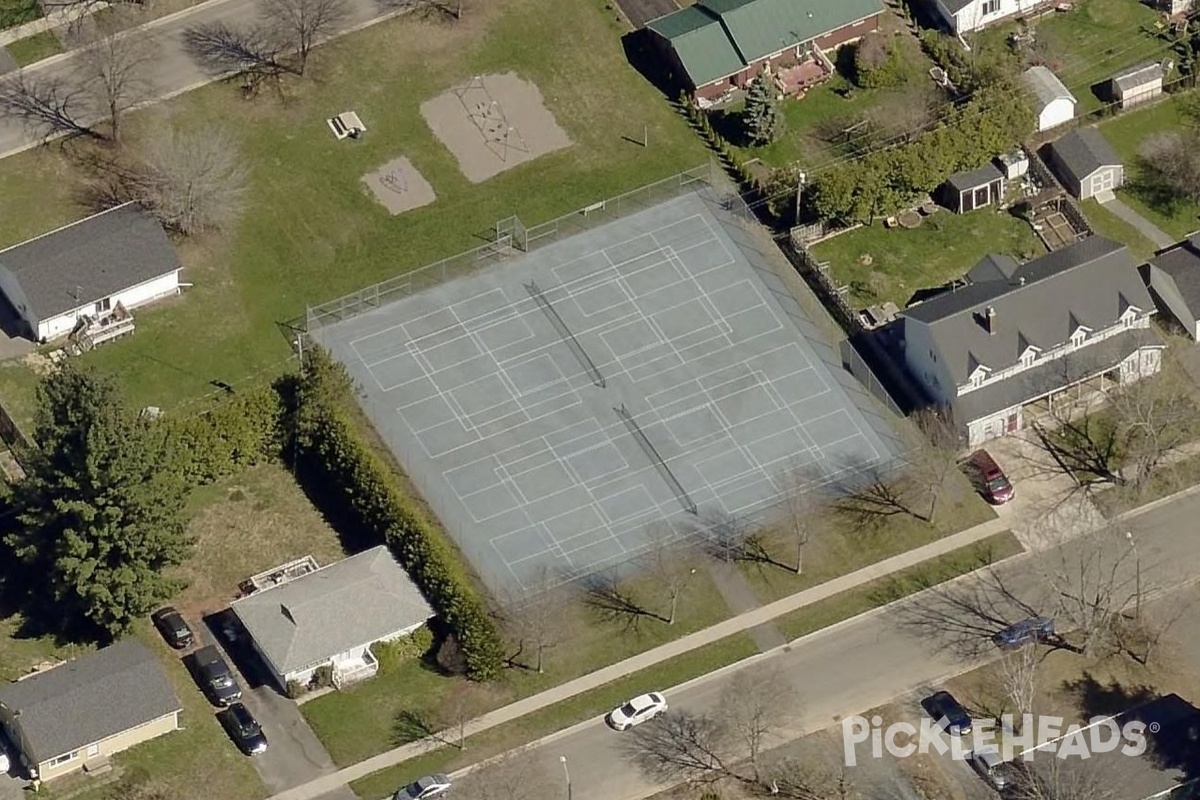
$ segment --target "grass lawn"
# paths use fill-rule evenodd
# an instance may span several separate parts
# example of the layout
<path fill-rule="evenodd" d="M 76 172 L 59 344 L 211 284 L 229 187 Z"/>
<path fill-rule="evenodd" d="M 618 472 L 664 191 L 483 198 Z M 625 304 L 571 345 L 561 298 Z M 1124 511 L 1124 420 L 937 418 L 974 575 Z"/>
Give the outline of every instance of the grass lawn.
<path fill-rule="evenodd" d="M 963 275 L 988 253 L 1006 253 L 1023 260 L 1046 252 L 1029 224 L 1007 213 L 986 209 L 959 216 L 941 209 L 916 229 L 886 228 L 881 221 L 846 232 L 813 246 L 812 251 L 818 262 L 829 262 L 834 280 L 850 287 L 851 305 L 863 306 L 891 300 L 903 309 L 916 291 L 940 286 Z"/>
<path fill-rule="evenodd" d="M 242 101 L 235 86 L 217 83 L 130 117 L 128 131 L 133 142 L 165 124 L 200 130 L 219 120 L 240 142 L 253 175 L 241 224 L 232 235 L 204 237 L 180 246 L 185 281 L 194 284 L 181 298 L 138 312 L 137 334 L 84 357 L 122 375 L 133 404 L 173 408 L 183 400 L 210 392 L 214 379 L 231 383 L 279 365 L 291 352 L 276 323 L 299 317 L 307 304 L 324 301 L 480 244 L 478 235 L 515 211 L 530 225 L 705 162 L 705 147 L 659 93 L 625 63 L 618 24 L 594 3 L 559 3 L 552 0 L 504 0 L 474 5 L 459 24 L 400 18 L 336 40 L 314 53 L 311 78 L 286 84 L 284 101 L 269 90 L 253 101 Z M 547 105 L 575 144 L 476 185 L 469 183 L 419 113 L 419 104 L 475 75 L 515 71 L 538 86 Z M 77 180 L 56 147 L 5 159 L 0 166 L 0 245 L 11 244 L 85 214 L 75 202 Z M 410 158 L 439 195 L 435 204 L 393 218 L 363 191 L 360 177 L 400 154 Z M 371 129 L 360 142 L 337 142 L 329 133 L 324 120 L 334 109 L 355 108 Z M 648 149 L 621 138 L 626 134 L 639 140 L 646 127 L 651 144 Z"/>
<path fill-rule="evenodd" d="M 45 31 L 29 37 L 18 40 L 4 47 L 19 66 L 26 66 L 64 51 L 54 31 Z"/>
<path fill-rule="evenodd" d="M 191 498 L 188 532 L 195 542 L 195 553 L 179 571 L 189 586 L 175 602 L 181 609 L 199 614 L 216 611 L 236 596 L 239 583 L 255 574 L 296 558 L 311 555 L 323 566 L 346 556 L 335 532 L 314 508 L 286 469 L 276 464 L 265 464 L 245 471 L 235 477 L 197 490 Z"/>
<path fill-rule="evenodd" d="M 161 788 L 166 796 L 179 800 L 257 800 L 266 796 L 267 792 L 250 760 L 241 754 L 232 743 L 215 717 L 215 712 L 193 681 L 178 654 L 168 649 L 147 623 L 140 634 L 162 657 L 183 709 L 180 719 L 182 729 L 137 746 L 113 757 L 114 765 L 122 771 L 122 780 L 132 782 L 148 781 Z M 110 784 L 71 795 L 72 800 L 102 800 L 114 791 Z"/>
<path fill-rule="evenodd" d="M 1102 96 L 1107 90 L 1107 80 L 1123 69 L 1143 62 L 1159 60 L 1170 50 L 1170 42 L 1147 32 L 1160 17 L 1159 13 L 1147 4 L 1122 0 L 1083 0 L 1073 12 L 1049 14 L 1036 23 L 1036 38 L 1056 73 L 1078 101 L 1076 113 L 1083 114 L 1107 104 L 1107 97 L 1101 100 L 1092 89 L 1099 83 Z"/>
<path fill-rule="evenodd" d="M 394 793 L 395 789 L 431 772 L 449 772 L 528 743 L 550 733 L 589 719 L 599 717 L 625 700 L 651 686 L 665 688 L 675 686 L 723 666 L 737 662 L 758 652 L 749 633 L 740 633 L 689 652 L 466 739 L 466 750 L 453 747 L 443 747 L 393 767 L 374 773 L 351 784 L 351 788 L 362 800 L 374 800 Z"/>
<path fill-rule="evenodd" d="M 933 585 L 947 581 L 976 569 L 1020 553 L 1024 550 L 1014 535 L 1007 531 L 989 537 L 977 543 L 960 548 L 900 572 L 822 600 L 779 618 L 776 624 L 786 639 L 790 641 L 912 594 Z"/>
<path fill-rule="evenodd" d="M 0 0 L 0 29 L 5 29 L 26 23 L 42 17 L 42 13 L 39 3 L 35 0 Z"/>
<path fill-rule="evenodd" d="M 799 576 L 789 568 L 762 562 L 743 561 L 738 564 L 763 603 L 774 601 L 885 559 L 995 518 L 995 512 L 970 486 L 965 477 L 955 470 L 949 477 L 950 482 L 932 525 L 911 517 L 893 517 L 879 532 L 865 533 L 855 530 L 843 517 L 832 511 L 822 514 L 804 551 L 804 571 Z M 786 535 L 776 531 L 765 534 L 764 546 L 774 560 L 789 567 L 795 563 L 795 547 Z"/>
<path fill-rule="evenodd" d="M 573 611 L 572 635 L 548 652 L 545 674 L 514 668 L 488 693 L 487 707 L 498 707 L 519 698 L 529 696 L 728 618 L 729 610 L 706 570 L 698 568 L 679 600 L 677 620 L 671 626 L 650 617 L 638 617 L 630 627 L 628 618 L 612 619 L 579 601 Z M 393 735 L 394 720 L 402 710 L 425 712 L 435 709 L 455 683 L 413 661 L 350 689 L 317 698 L 301 706 L 306 717 L 338 766 L 350 764 L 400 744 Z M 651 612 L 666 612 L 667 598 L 648 576 L 626 582 L 625 588 L 636 603 Z"/>
<path fill-rule="evenodd" d="M 1151 257 L 1158 247 L 1137 230 L 1093 199 L 1089 199 L 1082 202 L 1082 210 L 1097 234 L 1127 245 L 1129 249 L 1139 263 Z"/>
<path fill-rule="evenodd" d="M 1179 130 L 1185 121 L 1181 113 L 1181 104 L 1185 96 L 1176 96 L 1143 109 L 1125 113 L 1102 124 L 1100 130 L 1125 165 L 1125 186 L 1117 191 L 1124 202 L 1176 239 L 1181 239 L 1200 228 L 1200 204 L 1191 201 L 1166 198 L 1143 180 L 1138 163 L 1138 148 L 1150 134 Z"/>

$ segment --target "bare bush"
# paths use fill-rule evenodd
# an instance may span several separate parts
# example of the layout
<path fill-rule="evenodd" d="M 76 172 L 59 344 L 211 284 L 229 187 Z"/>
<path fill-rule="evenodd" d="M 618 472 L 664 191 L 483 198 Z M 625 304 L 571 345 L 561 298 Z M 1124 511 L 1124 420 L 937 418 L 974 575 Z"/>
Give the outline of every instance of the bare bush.
<path fill-rule="evenodd" d="M 248 173 L 241 159 L 238 143 L 228 132 L 218 128 L 173 130 L 154 138 L 149 144 L 132 177 L 131 197 L 144 205 L 169 229 L 185 235 L 192 235 L 232 226 L 240 215 L 247 186 Z"/>

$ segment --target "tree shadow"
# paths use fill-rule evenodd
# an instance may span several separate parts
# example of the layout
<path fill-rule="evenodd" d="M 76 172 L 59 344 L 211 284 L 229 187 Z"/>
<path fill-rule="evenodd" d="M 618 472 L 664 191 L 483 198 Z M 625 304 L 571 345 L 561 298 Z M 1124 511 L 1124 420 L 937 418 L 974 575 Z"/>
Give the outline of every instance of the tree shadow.
<path fill-rule="evenodd" d="M 633 597 L 619 582 L 615 575 L 599 573 L 583 578 L 584 605 L 595 613 L 604 622 L 620 624 L 626 632 L 639 630 L 641 622 L 645 619 L 667 622 L 662 616 L 648 610 Z"/>
<path fill-rule="evenodd" d="M 1085 671 L 1079 679 L 1063 681 L 1062 688 L 1074 697 L 1084 716 L 1088 718 L 1096 716 L 1114 716 L 1145 705 L 1159 698 L 1158 693 L 1146 685 L 1126 685 L 1114 680 L 1106 684 L 1100 683 L 1090 671 Z"/>

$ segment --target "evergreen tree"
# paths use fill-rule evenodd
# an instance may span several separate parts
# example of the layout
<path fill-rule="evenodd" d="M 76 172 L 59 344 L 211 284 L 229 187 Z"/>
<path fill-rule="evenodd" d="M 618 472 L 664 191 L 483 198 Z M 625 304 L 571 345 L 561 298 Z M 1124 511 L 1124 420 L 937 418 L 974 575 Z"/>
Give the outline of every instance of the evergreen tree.
<path fill-rule="evenodd" d="M 744 132 L 750 144 L 756 146 L 770 144 L 777 137 L 780 127 L 780 118 L 779 109 L 774 97 L 774 85 L 767 72 L 763 71 L 754 80 L 749 87 L 743 113 Z"/>
<path fill-rule="evenodd" d="M 38 390 L 39 403 L 28 475 L 16 494 L 19 528 L 5 539 L 29 574 L 37 575 L 39 611 L 67 632 L 114 637 L 126 632 L 133 622 L 182 588 L 179 582 L 164 575 L 164 571 L 181 563 L 191 551 L 182 516 L 187 493 L 164 428 L 129 414 L 113 380 L 69 362 L 44 380 Z"/>

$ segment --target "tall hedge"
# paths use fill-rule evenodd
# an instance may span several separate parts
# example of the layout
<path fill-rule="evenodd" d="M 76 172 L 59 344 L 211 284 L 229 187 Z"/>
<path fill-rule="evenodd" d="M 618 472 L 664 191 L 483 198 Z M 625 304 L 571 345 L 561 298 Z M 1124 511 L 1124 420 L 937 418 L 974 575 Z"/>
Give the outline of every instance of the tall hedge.
<path fill-rule="evenodd" d="M 378 532 L 457 638 L 466 656 L 469 676 L 479 681 L 497 678 L 503 667 L 503 649 L 500 635 L 489 612 L 443 537 L 432 527 L 424 514 L 396 489 L 395 480 L 386 463 L 372 450 L 348 414 L 353 388 L 344 370 L 317 347 L 307 354 L 305 367 L 295 391 L 296 444 L 301 467 L 353 523 L 369 531 Z"/>
<path fill-rule="evenodd" d="M 279 457 L 283 408 L 279 391 L 273 386 L 262 386 L 239 394 L 202 414 L 188 417 L 164 417 L 164 423 L 175 441 L 180 471 L 190 485 L 207 484 L 236 474 L 246 468 Z"/>

